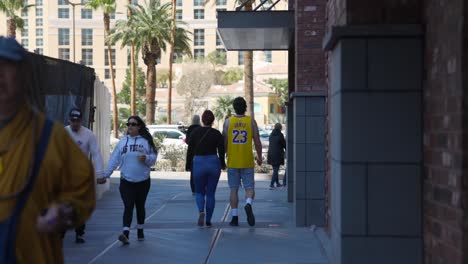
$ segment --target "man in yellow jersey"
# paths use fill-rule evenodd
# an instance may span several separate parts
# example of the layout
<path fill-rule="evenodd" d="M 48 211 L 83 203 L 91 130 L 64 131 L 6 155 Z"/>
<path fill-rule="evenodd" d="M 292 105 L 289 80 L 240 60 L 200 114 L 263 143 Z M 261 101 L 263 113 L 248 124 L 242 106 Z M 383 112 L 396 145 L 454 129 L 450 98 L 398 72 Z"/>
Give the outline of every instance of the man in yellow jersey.
<path fill-rule="evenodd" d="M 230 189 L 230 200 L 232 219 L 230 223 L 231 226 L 238 226 L 238 192 L 241 182 L 245 190 L 246 203 L 244 208 L 247 216 L 247 221 L 250 226 L 255 226 L 255 220 L 252 207 L 252 201 L 255 194 L 254 189 L 255 185 L 254 176 L 254 159 L 252 143 L 254 143 L 258 159 L 257 160 L 258 165 L 262 165 L 262 148 L 257 125 L 254 119 L 245 115 L 247 107 L 246 101 L 241 97 L 236 97 L 232 103 L 236 114 L 225 120 L 223 131 L 227 156 L 228 178 L 228 182 Z"/>
<path fill-rule="evenodd" d="M 62 241 L 61 234 L 64 229 L 80 226 L 90 216 L 95 206 L 95 193 L 94 174 L 92 164 L 76 145 L 62 126 L 51 121 L 27 103 L 27 78 L 25 74 L 29 73 L 27 65 L 27 53 L 14 39 L 0 37 L 0 264 L 22 264 L 31 263 L 40 264 L 63 263 Z"/>

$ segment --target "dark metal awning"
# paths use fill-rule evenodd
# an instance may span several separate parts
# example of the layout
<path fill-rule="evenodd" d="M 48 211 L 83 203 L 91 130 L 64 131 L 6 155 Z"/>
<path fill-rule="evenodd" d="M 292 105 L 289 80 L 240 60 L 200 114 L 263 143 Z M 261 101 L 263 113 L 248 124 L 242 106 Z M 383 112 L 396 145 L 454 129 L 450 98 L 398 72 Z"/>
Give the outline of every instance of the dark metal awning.
<path fill-rule="evenodd" d="M 227 50 L 286 50 L 293 44 L 294 30 L 294 11 L 218 11 L 218 33 L 224 45 Z"/>

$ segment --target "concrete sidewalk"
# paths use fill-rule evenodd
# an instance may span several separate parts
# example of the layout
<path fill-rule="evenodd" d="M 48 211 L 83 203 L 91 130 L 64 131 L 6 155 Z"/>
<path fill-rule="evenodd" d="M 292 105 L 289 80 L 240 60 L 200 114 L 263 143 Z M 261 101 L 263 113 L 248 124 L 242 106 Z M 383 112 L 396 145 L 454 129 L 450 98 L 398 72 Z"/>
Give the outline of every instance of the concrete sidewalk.
<path fill-rule="evenodd" d="M 87 224 L 85 238 L 87 243 L 80 245 L 74 244 L 74 232 L 68 232 L 64 242 L 66 263 L 296 263 L 329 264 L 324 249 L 318 238 L 317 231 L 309 228 L 295 228 L 293 220 L 293 205 L 287 202 L 286 188 L 268 189 L 269 184 L 268 175 L 256 175 L 256 197 L 253 206 L 257 224 L 252 229 L 246 222 L 246 217 L 243 209 L 244 199 L 239 202 L 239 216 L 240 226 L 235 228 L 228 225 L 230 220 L 229 193 L 225 173 L 221 176 L 216 196 L 217 200 L 212 228 L 200 228 L 196 226 L 198 211 L 189 187 L 189 173 L 174 173 L 152 172 L 152 184 L 147 203 L 147 212 L 145 228 L 145 241 L 137 242 L 135 230 L 130 232 L 130 246 L 123 246 L 116 240 L 121 231 L 123 207 L 118 190 L 118 178 L 113 178 L 110 190 L 99 200 L 94 214 Z M 240 191 L 240 197 L 244 197 L 244 192 Z M 135 216 L 132 224 L 136 224 Z M 119 177 L 117 172 L 114 176 Z"/>

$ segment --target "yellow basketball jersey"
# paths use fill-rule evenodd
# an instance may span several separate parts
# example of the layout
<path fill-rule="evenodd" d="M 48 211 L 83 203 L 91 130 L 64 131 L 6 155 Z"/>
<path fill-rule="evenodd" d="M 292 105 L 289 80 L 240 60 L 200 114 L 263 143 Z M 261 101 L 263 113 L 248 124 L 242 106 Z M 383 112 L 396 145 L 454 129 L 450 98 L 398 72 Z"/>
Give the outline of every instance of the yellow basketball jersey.
<path fill-rule="evenodd" d="M 228 168 L 254 168 L 254 158 L 252 146 L 253 139 L 252 126 L 252 122 L 251 117 L 247 116 L 231 116 L 229 120 L 228 138 L 227 165 Z"/>

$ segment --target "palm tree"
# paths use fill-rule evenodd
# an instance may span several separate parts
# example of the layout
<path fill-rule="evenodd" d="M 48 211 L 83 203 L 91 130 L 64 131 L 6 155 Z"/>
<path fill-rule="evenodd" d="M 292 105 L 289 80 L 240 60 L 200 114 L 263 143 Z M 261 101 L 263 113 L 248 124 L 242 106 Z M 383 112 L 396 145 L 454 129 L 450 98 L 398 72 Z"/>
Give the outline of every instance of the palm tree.
<path fill-rule="evenodd" d="M 213 110 L 216 120 L 221 121 L 230 116 L 234 110 L 232 104 L 234 97 L 233 97 L 229 95 L 225 96 L 222 96 L 217 98 Z"/>
<path fill-rule="evenodd" d="M 0 0 L 0 12 L 5 14 L 7 18 L 7 37 L 16 38 L 16 29 L 23 29 L 24 25 L 24 21 L 21 17 L 17 15 L 18 12 L 26 10 L 33 5 L 26 5 L 24 0 Z"/>
<path fill-rule="evenodd" d="M 176 4 L 177 0 L 172 0 L 172 14 L 171 33 L 170 40 L 169 61 L 169 69 L 168 92 L 167 113 L 167 123 L 171 125 L 172 119 L 171 120 L 172 111 L 172 82 L 173 78 L 172 74 L 173 60 L 175 40 L 175 36 L 176 24 L 175 26 L 176 18 Z"/>
<path fill-rule="evenodd" d="M 250 117 L 255 118 L 254 113 L 254 105 L 253 82 L 253 51 L 249 50 L 250 51 L 244 51 L 244 72 L 245 98 L 247 102 L 247 115 L 252 116 Z M 244 10 L 247 11 L 252 11 L 252 0 L 248 0 L 247 4 L 244 6 Z"/>
<path fill-rule="evenodd" d="M 88 2 L 87 1 L 86 5 L 94 10 L 101 8 L 103 11 L 104 21 L 105 37 L 105 41 L 107 45 L 108 58 L 107 58 L 110 69 L 110 71 L 112 86 L 113 110 L 113 121 L 114 137 L 118 139 L 118 113 L 116 96 L 116 92 L 115 79 L 112 58 L 112 54 L 111 43 L 109 39 L 110 31 L 110 14 L 115 12 L 116 6 L 115 0 L 92 0 Z"/>
<path fill-rule="evenodd" d="M 133 40 L 135 45 L 136 50 L 141 51 L 142 57 L 144 62 L 147 67 L 146 98 L 146 121 L 150 124 L 154 123 L 155 119 L 155 103 L 156 81 L 156 67 L 157 59 L 160 58 L 161 52 L 166 49 L 167 43 L 170 43 L 170 35 L 172 22 L 170 9 L 171 3 L 161 4 L 159 0 L 150 0 L 146 7 L 140 6 L 129 6 L 133 15 L 121 29 L 117 27 L 124 24 L 116 25 L 117 31 L 121 33 L 127 28 L 131 29 L 132 33 L 128 40 Z M 188 36 L 189 32 L 182 28 L 177 27 L 175 33 L 175 44 L 174 51 L 187 54 L 191 54 L 190 44 L 189 43 L 190 39 Z"/>
<path fill-rule="evenodd" d="M 136 65 L 135 60 L 137 59 L 135 56 L 135 46 L 133 42 L 134 41 L 130 41 L 130 46 L 131 66 L 131 84 L 130 95 L 131 93 L 130 102 L 130 107 L 131 113 L 132 115 L 136 115 Z M 132 15 L 132 13 L 131 8 L 128 8 L 128 11 L 127 15 L 129 19 Z M 128 0 L 128 6 L 132 5 L 132 0 Z"/>

